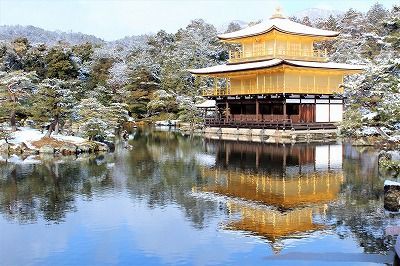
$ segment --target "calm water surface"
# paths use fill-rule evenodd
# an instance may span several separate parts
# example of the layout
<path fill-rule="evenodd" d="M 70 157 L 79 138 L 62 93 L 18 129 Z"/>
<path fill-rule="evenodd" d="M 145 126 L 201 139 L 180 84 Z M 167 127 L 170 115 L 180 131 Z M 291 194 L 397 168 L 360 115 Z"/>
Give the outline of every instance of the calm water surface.
<path fill-rule="evenodd" d="M 187 137 L 175 132 L 137 130 L 130 141 L 133 150 L 118 149 L 113 153 L 103 155 L 75 157 L 8 158 L 0 157 L 0 265 L 157 265 L 161 264 L 182 265 L 360 265 L 392 264 L 394 237 L 385 234 L 385 230 L 400 223 L 399 217 L 383 211 L 383 179 L 378 173 L 376 151 L 356 148 L 345 144 L 320 144 L 278 145 L 209 140 L 196 137 Z"/>

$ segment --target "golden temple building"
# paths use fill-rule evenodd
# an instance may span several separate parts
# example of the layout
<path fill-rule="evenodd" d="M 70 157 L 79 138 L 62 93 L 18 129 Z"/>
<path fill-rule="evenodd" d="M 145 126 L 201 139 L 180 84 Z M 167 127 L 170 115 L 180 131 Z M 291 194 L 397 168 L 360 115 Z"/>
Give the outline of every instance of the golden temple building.
<path fill-rule="evenodd" d="M 310 129 L 331 128 L 336 128 L 336 124 L 342 120 L 343 106 L 343 80 L 346 75 L 362 72 L 363 66 L 329 62 L 327 51 L 316 49 L 318 43 L 334 39 L 340 32 L 314 28 L 294 22 L 283 16 L 278 8 L 275 14 L 266 21 L 235 32 L 222 34 L 217 37 L 223 42 L 234 44 L 241 47 L 229 53 L 229 59 L 227 64 L 197 69 L 188 70 L 194 75 L 201 78 L 213 79 L 213 87 L 204 89 L 203 95 L 209 99 L 215 100 L 217 112 L 215 117 L 206 121 L 206 126 L 229 127 L 274 128 Z"/>

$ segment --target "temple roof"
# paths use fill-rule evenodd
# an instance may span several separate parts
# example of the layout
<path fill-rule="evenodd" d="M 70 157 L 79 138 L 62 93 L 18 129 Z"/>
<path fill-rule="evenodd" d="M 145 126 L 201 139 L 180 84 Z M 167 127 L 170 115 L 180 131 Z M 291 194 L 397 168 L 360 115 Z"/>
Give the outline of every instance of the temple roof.
<path fill-rule="evenodd" d="M 218 35 L 218 39 L 227 40 L 237 39 L 264 34 L 274 30 L 285 33 L 300 35 L 310 36 L 329 37 L 333 37 L 338 36 L 339 32 L 320 29 L 307 26 L 290 20 L 282 16 L 273 16 L 266 21 L 260 23 L 235 32 L 227 33 Z"/>
<path fill-rule="evenodd" d="M 236 64 L 226 64 L 209 67 L 198 69 L 189 69 L 188 71 L 194 74 L 202 75 L 224 73 L 240 71 L 251 70 L 266 68 L 277 66 L 282 64 L 294 66 L 298 67 L 317 68 L 331 69 L 342 70 L 363 70 L 365 67 L 361 65 L 353 65 L 341 63 L 325 62 L 318 62 L 302 61 L 294 60 L 274 59 L 263 61 L 246 63 Z"/>

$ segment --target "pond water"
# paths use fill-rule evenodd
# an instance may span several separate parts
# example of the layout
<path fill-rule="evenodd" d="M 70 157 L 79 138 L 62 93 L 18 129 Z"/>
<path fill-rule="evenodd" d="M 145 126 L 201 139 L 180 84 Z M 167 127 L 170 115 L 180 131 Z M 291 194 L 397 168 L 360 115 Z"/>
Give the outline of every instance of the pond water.
<path fill-rule="evenodd" d="M 114 153 L 93 156 L 57 157 L 0 158 L 0 265 L 158 265 L 162 264 L 183 265 L 362 265 L 391 264 L 394 257 L 393 248 L 396 238 L 385 233 L 400 222 L 399 218 L 383 209 L 383 179 L 379 176 L 376 151 L 338 143 L 284 145 L 278 144 L 261 144 L 216 140 L 184 136 L 177 132 L 137 129 L 129 142 L 133 147 L 132 151 L 118 147 Z"/>

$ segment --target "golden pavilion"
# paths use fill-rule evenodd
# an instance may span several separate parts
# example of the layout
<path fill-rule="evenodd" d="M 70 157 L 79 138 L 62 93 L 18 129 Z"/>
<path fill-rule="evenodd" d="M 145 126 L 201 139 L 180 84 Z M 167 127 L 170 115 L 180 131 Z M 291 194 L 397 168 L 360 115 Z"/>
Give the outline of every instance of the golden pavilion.
<path fill-rule="evenodd" d="M 212 80 L 213 86 L 203 90 L 203 96 L 216 102 L 216 116 L 206 121 L 206 126 L 228 127 L 281 128 L 305 129 L 336 128 L 336 124 L 342 120 L 343 106 L 343 80 L 346 75 L 362 72 L 363 66 L 329 62 L 326 50 L 315 49 L 317 43 L 334 39 L 340 32 L 314 28 L 294 22 L 283 16 L 279 8 L 275 13 L 266 21 L 235 32 L 222 34 L 217 37 L 223 42 L 236 44 L 239 48 L 229 53 L 229 59 L 227 64 L 188 70 L 194 75 L 200 78 L 204 77 Z"/>

